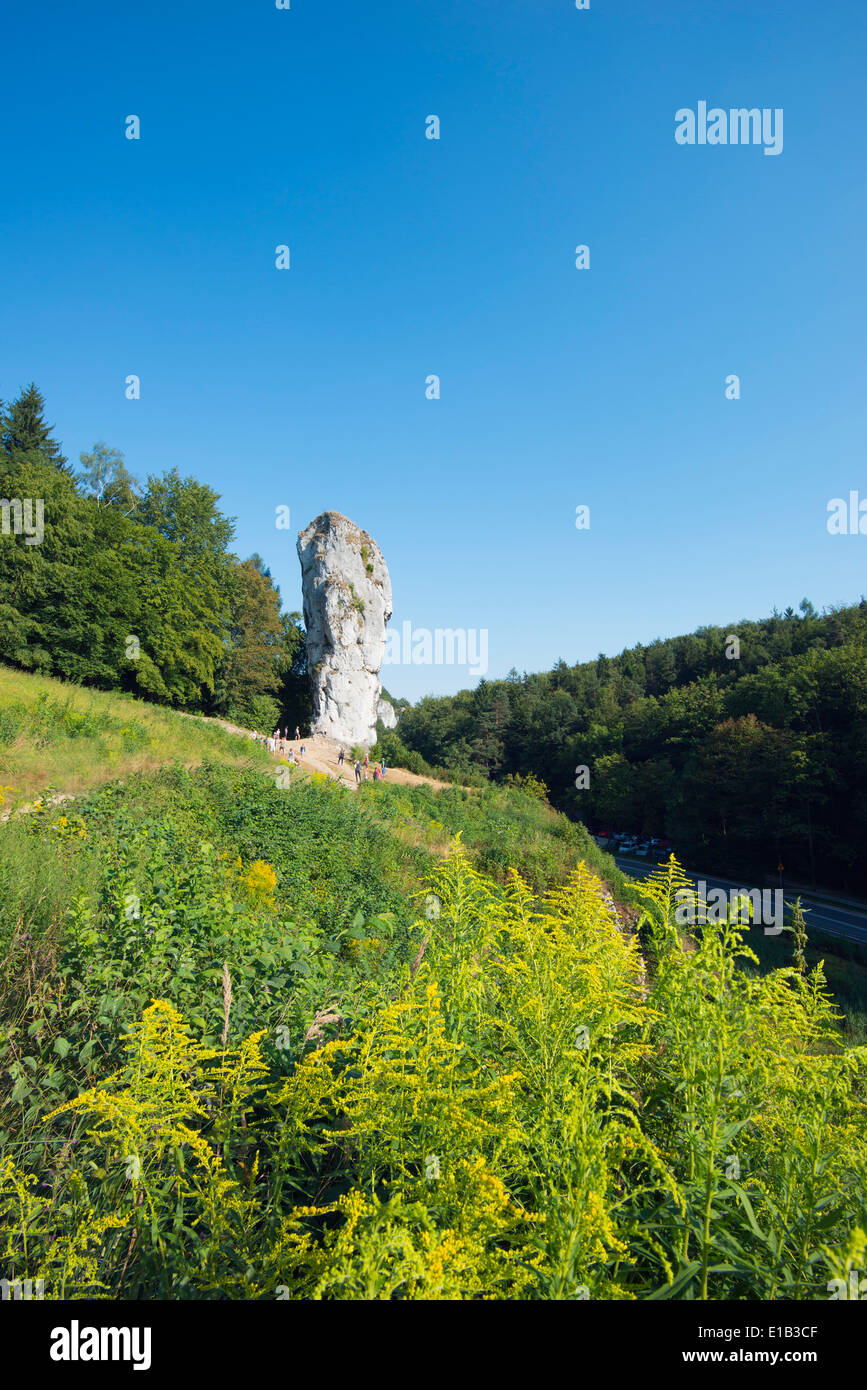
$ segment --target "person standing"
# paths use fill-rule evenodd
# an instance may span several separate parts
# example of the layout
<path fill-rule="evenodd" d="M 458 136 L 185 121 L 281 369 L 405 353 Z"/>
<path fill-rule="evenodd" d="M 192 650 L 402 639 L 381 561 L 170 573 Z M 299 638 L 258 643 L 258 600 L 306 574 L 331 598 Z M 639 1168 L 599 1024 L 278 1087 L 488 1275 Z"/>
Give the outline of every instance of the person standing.
<path fill-rule="evenodd" d="M 296 724 L 295 731 L 295 739 L 296 741 L 300 740 L 300 728 Z"/>
<path fill-rule="evenodd" d="M 342 746 L 339 751 L 338 758 L 338 766 L 343 765 L 345 757 L 345 752 Z"/>
<path fill-rule="evenodd" d="M 359 761 L 356 761 L 354 770 L 356 778 L 356 785 L 360 784 L 361 778 L 361 766 Z"/>

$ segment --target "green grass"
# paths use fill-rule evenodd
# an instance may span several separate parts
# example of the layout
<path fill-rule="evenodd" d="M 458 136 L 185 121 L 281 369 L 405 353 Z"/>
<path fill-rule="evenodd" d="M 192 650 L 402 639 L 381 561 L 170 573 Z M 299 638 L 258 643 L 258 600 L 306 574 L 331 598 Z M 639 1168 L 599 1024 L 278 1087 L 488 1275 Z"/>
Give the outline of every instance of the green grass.
<path fill-rule="evenodd" d="M 811 970 L 820 962 L 836 1005 L 843 1015 L 841 1030 L 851 1044 L 867 1045 L 867 947 L 838 937 L 826 936 L 808 926 L 808 942 L 805 954 L 807 967 Z M 794 944 L 791 932 L 787 929 L 779 936 L 766 936 L 760 928 L 746 932 L 747 943 L 759 958 L 759 967 L 749 965 L 744 967 L 762 974 L 793 965 Z"/>
<path fill-rule="evenodd" d="M 278 789 L 272 760 L 222 730 L 127 700 L 23 678 L 0 712 L 0 729 L 39 758 L 15 793 L 37 795 L 71 749 L 93 784 L 69 804 L 40 806 L 0 826 L 0 1236 L 0 1276 L 37 1275 L 35 1247 L 59 1288 L 130 1297 L 272 1297 L 279 1288 L 336 1298 L 381 1297 L 372 1269 L 406 1284 L 392 1252 L 410 1250 L 420 1296 L 533 1298 L 689 1296 L 734 1298 L 820 1296 L 834 1261 L 844 1261 L 849 1225 L 863 1214 L 862 1079 L 850 1081 L 842 1047 L 861 1038 L 867 962 L 824 954 L 833 996 L 849 1015 L 839 1044 L 812 983 L 773 971 L 792 964 L 792 938 L 746 934 L 761 962 L 741 967 L 711 933 L 686 957 L 664 903 L 645 968 L 591 878 L 573 876 L 582 859 L 627 906 L 638 892 L 582 828 L 523 788 L 363 784 L 357 792 L 317 774 Z M 357 1193 L 360 1247 L 339 1214 L 304 1216 L 305 1251 L 293 1212 Z M 55 1110 L 123 1076 L 119 1105 L 104 1099 L 108 1126 L 96 1135 L 86 1108 Z M 751 1223 L 723 1173 L 731 1153 L 740 1154 L 759 1224 Z M 504 1184 L 528 1218 L 489 1228 L 496 1184 Z M 76 1244 L 84 1231 L 105 1282 L 100 1292 Z M 432 1152 L 442 1161 L 444 1181 L 435 1189 L 418 1170 Z M 777 1197 L 788 1192 L 795 1216 L 777 1231 Z M 126 1165 L 142 1153 L 144 1207 Z M 430 1232 L 446 1233 L 453 1266 L 426 1241 Z M 175 1100 L 199 1085 L 205 1098 L 174 1115 Z M 368 1147 L 333 1138 L 354 1122 Z M 760 1242 L 795 1239 L 785 1259 Z M 595 1041 L 585 1056 L 575 1039 L 579 1024 Z M 572 887 L 556 899 L 541 897 L 573 875 Z M 15 1186 L 27 1172 L 38 1181 L 30 1196 Z M 218 1179 L 195 1171 L 207 1151 Z M 423 899 L 433 889 L 439 910 L 428 917 Z M 141 1028 L 164 1029 L 146 1048 Z M 828 1173 L 813 1192 L 817 1161 Z M 254 1076 L 267 1077 L 266 1104 Z"/>
<path fill-rule="evenodd" d="M 413 898 L 459 832 L 474 865 L 502 884 L 510 867 L 518 868 L 538 892 L 560 882 L 582 857 L 604 874 L 609 864 L 584 831 L 524 792 L 368 784 L 358 793 L 316 776 L 278 789 L 272 774 L 208 761 L 193 769 L 175 765 L 119 778 L 63 806 L 48 805 L 6 823 L 0 834 L 0 958 L 7 985 L 0 1004 L 0 1066 L 11 1072 L 13 1088 L 0 1112 L 0 1132 L 35 1134 L 50 1101 L 73 1093 L 117 1064 L 121 1036 L 154 996 L 172 1001 L 212 1044 L 222 1028 L 222 968 L 228 963 L 233 984 L 233 1025 L 251 1032 L 264 1027 L 272 1039 L 283 1026 L 296 1038 L 321 1007 L 335 1007 L 343 1019 L 358 1017 L 368 985 L 406 967 L 413 952 L 408 929 L 419 911 Z M 273 875 L 273 899 L 251 902 L 240 880 L 257 863 Z"/>
<path fill-rule="evenodd" d="M 570 821 L 538 798 L 520 790 L 489 785 L 476 789 L 456 786 L 438 789 L 423 784 L 411 786 L 385 783 L 361 785 L 357 795 L 367 814 L 405 842 L 421 846 L 440 857 L 447 851 L 451 839 L 459 833 L 477 868 L 502 883 L 509 868 L 517 868 L 538 892 L 561 882 L 581 858 L 593 867 L 622 901 L 631 898 L 625 879 L 610 856 L 602 852 L 583 826 Z"/>
<path fill-rule="evenodd" d="M 0 1253 L 9 1279 L 43 1278 L 49 1299 L 436 1300 L 821 1300 L 863 1269 L 867 1227 L 866 1056 L 839 1043 L 821 978 L 786 970 L 751 979 L 737 968 L 740 938 L 726 926 L 702 932 L 693 952 L 684 951 L 675 913 L 678 867 L 640 890 L 649 907 L 651 974 L 586 868 L 540 900 L 519 877 L 501 886 L 455 848 L 419 890 L 436 896 L 440 911 L 410 924 L 426 951 L 388 966 L 381 954 L 398 915 L 383 912 L 330 946 L 332 969 L 316 959 L 324 944 L 288 928 L 278 875 L 261 864 L 237 874 L 210 839 L 180 858 L 188 830 L 160 818 L 120 846 L 142 894 L 142 921 L 103 931 L 85 904 L 74 913 L 64 957 L 73 956 L 60 1033 L 53 1014 L 25 1030 L 34 1064 L 10 1067 L 22 1108 L 32 1083 L 63 1102 L 63 1073 L 43 1048 L 53 1027 L 53 1055 L 68 1063 L 88 1018 L 91 1038 L 81 1050 L 96 1080 L 0 1154 Z M 385 891 L 385 848 L 369 818 L 366 843 L 352 845 L 364 809 L 337 788 L 307 786 L 284 798 L 292 819 L 281 823 L 272 791 L 203 769 L 189 802 L 209 809 L 216 836 L 229 826 L 221 781 L 237 784 L 238 829 L 256 841 L 270 812 L 294 858 L 323 841 L 319 831 L 342 827 L 345 846 L 370 863 L 369 891 Z M 267 1013 L 292 974 L 315 980 L 319 1033 L 287 1021 L 272 1038 Z M 107 1060 L 96 1055 L 114 1016 L 128 1009 L 122 986 L 175 992 L 142 1009 Z M 103 798 L 59 838 L 73 855 L 129 810 Z M 117 901 L 126 885 L 120 863 L 104 888 Z M 111 985 L 121 939 L 128 969 Z M 302 874 L 289 895 L 310 889 Z M 326 889 L 340 869 L 329 861 Z"/>
<path fill-rule="evenodd" d="M 217 760 L 233 767 L 266 766 L 267 753 L 244 737 L 227 733 L 219 726 L 121 694 L 102 692 L 0 667 L 0 803 L 6 810 L 33 799 L 47 789 L 75 795 L 125 774 L 139 775 L 167 765 L 196 766 L 207 760 Z"/>

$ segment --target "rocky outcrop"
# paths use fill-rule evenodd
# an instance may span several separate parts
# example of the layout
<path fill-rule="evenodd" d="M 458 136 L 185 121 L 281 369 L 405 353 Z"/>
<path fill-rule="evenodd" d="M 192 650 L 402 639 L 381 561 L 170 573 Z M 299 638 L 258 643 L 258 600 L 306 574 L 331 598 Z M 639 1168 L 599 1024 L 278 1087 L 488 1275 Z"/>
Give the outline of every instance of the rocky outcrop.
<path fill-rule="evenodd" d="M 384 725 L 387 729 L 394 729 L 397 725 L 398 721 L 396 711 L 389 701 L 380 698 L 377 705 L 377 719 L 382 721 Z"/>
<path fill-rule="evenodd" d="M 302 572 L 303 605 L 313 706 L 312 730 L 346 744 L 372 744 L 376 737 L 376 720 L 382 705 L 379 674 L 385 649 L 385 627 L 392 614 L 391 582 L 382 553 L 373 538 L 339 513 L 330 510 L 320 515 L 299 535 L 297 546 Z"/>

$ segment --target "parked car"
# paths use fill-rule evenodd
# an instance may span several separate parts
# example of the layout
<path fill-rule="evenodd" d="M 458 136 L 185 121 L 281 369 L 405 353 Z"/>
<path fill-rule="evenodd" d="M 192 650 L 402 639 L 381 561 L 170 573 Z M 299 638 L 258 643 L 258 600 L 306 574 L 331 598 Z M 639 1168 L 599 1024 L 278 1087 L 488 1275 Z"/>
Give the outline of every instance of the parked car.
<path fill-rule="evenodd" d="M 638 856 L 643 857 L 647 857 L 650 847 L 649 842 L 645 841 L 638 843 L 634 852 Z"/>

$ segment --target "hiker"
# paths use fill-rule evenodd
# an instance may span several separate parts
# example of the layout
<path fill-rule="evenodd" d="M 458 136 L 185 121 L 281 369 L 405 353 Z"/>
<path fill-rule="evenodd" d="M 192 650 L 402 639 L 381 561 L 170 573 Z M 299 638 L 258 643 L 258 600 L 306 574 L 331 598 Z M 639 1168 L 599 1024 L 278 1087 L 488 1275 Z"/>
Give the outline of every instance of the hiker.
<path fill-rule="evenodd" d="M 373 781 L 379 780 L 380 776 L 380 771 L 375 765 L 373 773 Z"/>
<path fill-rule="evenodd" d="M 303 744 L 302 743 L 300 750 L 300 755 L 301 759 L 303 759 L 305 752 L 305 748 Z"/>
<path fill-rule="evenodd" d="M 295 741 L 300 740 L 300 728 L 296 724 L 295 733 Z"/>
<path fill-rule="evenodd" d="M 354 770 L 356 778 L 356 783 L 360 785 L 361 775 L 361 767 L 360 762 L 356 761 Z"/>
<path fill-rule="evenodd" d="M 384 757 L 381 762 L 381 776 L 384 780 L 386 768 L 386 763 Z"/>
<path fill-rule="evenodd" d="M 343 765 L 345 757 L 344 747 L 341 747 L 339 751 L 338 758 L 338 766 Z"/>
<path fill-rule="evenodd" d="M 363 762 L 364 769 L 367 769 L 369 765 L 369 757 L 366 751 Z"/>

